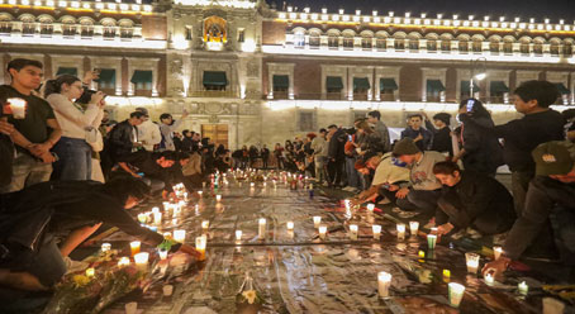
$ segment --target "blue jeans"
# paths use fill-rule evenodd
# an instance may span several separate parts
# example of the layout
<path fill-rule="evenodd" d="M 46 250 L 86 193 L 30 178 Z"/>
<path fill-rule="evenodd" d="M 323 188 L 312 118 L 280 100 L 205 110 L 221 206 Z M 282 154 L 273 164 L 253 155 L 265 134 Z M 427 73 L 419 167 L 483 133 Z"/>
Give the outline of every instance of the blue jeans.
<path fill-rule="evenodd" d="M 85 140 L 72 138 L 62 137 L 54 147 L 52 152 L 56 153 L 59 159 L 53 164 L 54 168 L 52 176 L 52 180 L 78 180 L 82 181 L 91 179 L 91 158 L 92 150 L 89 144 Z"/>
<path fill-rule="evenodd" d="M 356 158 L 345 157 L 346 163 L 346 171 L 348 183 L 348 186 L 355 187 L 353 188 L 361 189 L 361 187 L 359 179 L 359 175 L 355 167 Z"/>

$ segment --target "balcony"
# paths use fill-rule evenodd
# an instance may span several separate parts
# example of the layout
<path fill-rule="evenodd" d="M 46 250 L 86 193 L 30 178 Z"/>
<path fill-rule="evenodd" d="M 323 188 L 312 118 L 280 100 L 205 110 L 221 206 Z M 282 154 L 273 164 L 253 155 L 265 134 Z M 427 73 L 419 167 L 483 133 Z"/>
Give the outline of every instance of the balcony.
<path fill-rule="evenodd" d="M 190 97 L 209 98 L 235 98 L 237 97 L 237 93 L 233 91 L 207 90 L 204 90 L 200 91 L 193 91 L 190 93 Z"/>

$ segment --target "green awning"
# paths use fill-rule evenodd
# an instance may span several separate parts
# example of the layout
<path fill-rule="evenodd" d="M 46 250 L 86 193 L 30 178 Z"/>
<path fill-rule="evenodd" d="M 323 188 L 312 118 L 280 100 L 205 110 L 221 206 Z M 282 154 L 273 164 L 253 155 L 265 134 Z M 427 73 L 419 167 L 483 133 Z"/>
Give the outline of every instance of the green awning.
<path fill-rule="evenodd" d="M 66 75 L 78 76 L 78 73 L 77 68 L 69 67 L 59 67 L 55 76 Z"/>
<path fill-rule="evenodd" d="M 326 80 L 326 85 L 327 89 L 343 89 L 343 82 L 341 77 L 336 77 L 328 76 Z"/>
<path fill-rule="evenodd" d="M 381 91 L 388 90 L 398 90 L 398 87 L 394 78 L 381 78 L 380 81 L 380 89 Z"/>
<path fill-rule="evenodd" d="M 470 91 L 470 81 L 461 81 L 461 92 L 464 93 L 469 93 Z M 474 80 L 473 85 L 474 94 L 476 92 L 480 92 L 481 89 L 480 88 L 476 83 Z"/>
<path fill-rule="evenodd" d="M 135 84 L 140 83 L 152 83 L 153 81 L 153 76 L 152 71 L 149 71 L 135 70 L 130 82 Z"/>
<path fill-rule="evenodd" d="M 115 85 L 116 81 L 116 70 L 114 69 L 101 69 L 100 71 L 99 78 L 94 82 L 103 83 L 107 83 L 113 85 Z"/>
<path fill-rule="evenodd" d="M 506 86 L 505 82 L 501 81 L 491 81 L 490 86 L 490 91 L 492 94 L 497 93 L 507 93 L 509 92 L 509 88 Z"/>
<path fill-rule="evenodd" d="M 228 85 L 228 82 L 226 77 L 226 73 L 222 71 L 205 71 L 203 77 L 203 85 L 218 86 L 224 86 Z"/>
<path fill-rule="evenodd" d="M 427 92 L 430 93 L 438 93 L 446 90 L 443 84 L 440 80 L 427 80 Z"/>
<path fill-rule="evenodd" d="M 366 89 L 366 90 L 371 88 L 368 78 L 363 77 L 365 78 L 354 78 L 353 80 L 354 90 L 359 89 Z"/>
<path fill-rule="evenodd" d="M 567 89 L 563 83 L 557 83 L 553 84 L 555 85 L 560 93 L 560 94 L 565 95 L 567 95 L 571 93 L 569 89 Z"/>
<path fill-rule="evenodd" d="M 274 75 L 273 78 L 273 87 L 276 88 L 289 88 L 289 77 L 286 75 Z"/>

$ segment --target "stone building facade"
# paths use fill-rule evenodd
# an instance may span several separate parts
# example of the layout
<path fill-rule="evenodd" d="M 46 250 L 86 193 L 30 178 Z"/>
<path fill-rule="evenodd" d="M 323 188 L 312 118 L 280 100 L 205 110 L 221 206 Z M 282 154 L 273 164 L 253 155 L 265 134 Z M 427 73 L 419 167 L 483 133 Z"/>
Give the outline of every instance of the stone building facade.
<path fill-rule="evenodd" d="M 172 112 L 176 118 L 185 110 L 191 113 L 184 127 L 204 134 L 231 148 L 247 144 L 271 144 L 333 124 L 348 125 L 370 110 L 380 110 L 389 127 L 404 127 L 406 115 L 426 109 L 430 114 L 441 111 L 455 112 L 459 101 L 472 93 L 488 105 L 498 123 L 517 117 L 509 94 L 522 82 L 534 79 L 546 79 L 556 84 L 562 95 L 557 104 L 559 109 L 575 103 L 575 70 L 574 65 L 575 25 L 560 21 L 537 21 L 518 18 L 459 16 L 435 16 L 387 13 L 333 11 L 326 8 L 314 13 L 307 8 L 297 12 L 290 6 L 285 11 L 273 9 L 261 0 L 166 0 L 150 3 L 140 0 L 94 1 L 0 0 L 0 62 L 4 68 L 10 60 L 21 56 L 44 62 L 47 79 L 66 72 L 82 76 L 88 70 L 101 69 L 101 80 L 93 85 L 109 94 L 108 101 L 116 119 L 123 119 L 137 106 L 147 106 L 155 120 L 162 112 Z M 479 73 L 486 73 L 486 78 L 471 84 L 470 79 Z M 8 82 L 10 77 L 0 75 L 0 83 Z"/>

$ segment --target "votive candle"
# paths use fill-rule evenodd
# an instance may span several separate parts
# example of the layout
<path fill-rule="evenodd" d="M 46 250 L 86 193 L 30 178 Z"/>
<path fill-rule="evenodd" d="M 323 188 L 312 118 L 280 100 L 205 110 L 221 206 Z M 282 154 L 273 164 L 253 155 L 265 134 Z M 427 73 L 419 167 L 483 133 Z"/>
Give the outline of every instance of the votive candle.
<path fill-rule="evenodd" d="M 118 265 L 119 267 L 128 266 L 130 263 L 130 259 L 127 257 L 121 257 L 119 261 L 118 260 Z"/>
<path fill-rule="evenodd" d="M 413 236 L 417 236 L 419 227 L 419 222 L 417 221 L 410 221 L 409 223 L 411 235 Z"/>
<path fill-rule="evenodd" d="M 236 230 L 235 232 L 235 236 L 237 241 L 241 241 L 243 233 L 242 230 Z"/>
<path fill-rule="evenodd" d="M 358 226 L 354 224 L 353 224 L 349 226 L 350 232 L 350 238 L 353 240 L 357 240 L 358 236 Z"/>
<path fill-rule="evenodd" d="M 314 216 L 313 219 L 314 224 L 314 228 L 318 228 L 321 222 L 321 216 Z"/>
<path fill-rule="evenodd" d="M 378 275 L 378 292 L 380 297 L 388 297 L 389 295 L 389 288 L 391 284 L 392 275 L 386 272 L 379 272 Z"/>
<path fill-rule="evenodd" d="M 141 269 L 146 269 L 148 264 L 149 255 L 150 254 L 146 252 L 142 252 L 135 255 L 134 256 L 134 260 L 137 267 Z"/>
<path fill-rule="evenodd" d="M 319 228 L 319 235 L 321 239 L 325 239 L 327 234 L 327 226 L 325 225 L 320 225 Z"/>
<path fill-rule="evenodd" d="M 379 240 L 381 236 L 382 225 L 372 225 L 373 236 L 375 240 Z"/>
<path fill-rule="evenodd" d="M 159 207 L 153 207 L 152 209 L 152 213 L 159 213 L 160 211 Z"/>
<path fill-rule="evenodd" d="M 294 222 L 292 221 L 288 221 L 286 225 L 287 226 L 287 230 L 289 231 L 293 231 L 294 227 Z"/>
<path fill-rule="evenodd" d="M 474 253 L 469 252 L 465 254 L 466 258 L 467 269 L 469 273 L 476 274 L 478 270 L 479 266 L 479 263 L 480 255 Z"/>
<path fill-rule="evenodd" d="M 266 232 L 266 219 L 264 218 L 260 218 L 259 220 L 258 227 L 259 225 L 258 232 L 260 238 L 265 238 Z"/>
<path fill-rule="evenodd" d="M 397 224 L 396 227 L 397 231 L 397 235 L 398 239 L 402 240 L 406 238 L 405 237 L 406 225 L 404 224 Z"/>
<path fill-rule="evenodd" d="M 158 254 L 161 260 L 166 260 L 168 256 L 168 251 L 163 249 L 161 250 L 159 250 Z"/>
<path fill-rule="evenodd" d="M 103 243 L 101 246 L 101 251 L 104 252 L 109 252 L 111 249 L 111 244 L 109 243 Z"/>
<path fill-rule="evenodd" d="M 161 225 L 162 221 L 162 213 L 158 212 L 154 213 L 153 214 L 154 220 L 154 224 L 159 225 Z"/>
<path fill-rule="evenodd" d="M 428 247 L 430 250 L 434 250 L 436 246 L 437 239 L 437 235 L 433 234 L 428 234 L 427 237 Z"/>
<path fill-rule="evenodd" d="M 203 194 L 203 191 L 199 191 L 197 192 L 200 198 L 202 198 Z M 205 182 L 204 183 L 205 185 Z"/>
<path fill-rule="evenodd" d="M 203 230 L 205 231 L 205 230 L 209 229 L 209 226 L 210 224 L 209 220 L 206 220 L 202 221 L 201 225 Z"/>
<path fill-rule="evenodd" d="M 130 243 L 131 253 L 132 256 L 134 256 L 140 252 L 141 244 L 141 242 L 139 241 L 134 241 Z"/>
<path fill-rule="evenodd" d="M 462 285 L 458 283 L 452 282 L 448 284 L 448 290 L 449 302 L 452 307 L 457 308 L 458 308 L 462 300 L 465 290 L 465 286 Z"/>
<path fill-rule="evenodd" d="M 95 276 L 95 269 L 93 268 L 87 268 L 85 272 L 86 276 L 90 278 Z"/>
<path fill-rule="evenodd" d="M 174 240 L 181 243 L 185 242 L 186 232 L 185 230 L 179 229 L 178 230 L 174 230 L 173 235 Z"/>
<path fill-rule="evenodd" d="M 207 239 L 205 236 L 201 236 L 196 238 L 196 249 L 200 254 L 199 261 L 201 261 L 205 260 L 206 256 L 205 251 L 206 251 Z"/>
<path fill-rule="evenodd" d="M 495 260 L 498 260 L 501 256 L 503 252 L 503 251 L 502 247 L 496 246 L 497 247 L 493 247 L 494 257 Z"/>
<path fill-rule="evenodd" d="M 367 207 L 368 213 L 373 214 L 375 208 L 375 204 L 371 203 L 367 205 Z"/>
<path fill-rule="evenodd" d="M 494 278 L 492 274 L 490 273 L 486 273 L 484 277 L 485 283 L 490 286 L 494 284 Z"/>
<path fill-rule="evenodd" d="M 524 281 L 520 283 L 519 282 L 518 287 L 519 293 L 523 295 L 527 295 L 529 290 L 529 286 L 527 285 L 525 281 Z"/>
<path fill-rule="evenodd" d="M 220 194 L 216 195 L 216 200 L 217 202 L 221 202 L 222 198 L 222 195 L 218 195 Z"/>

